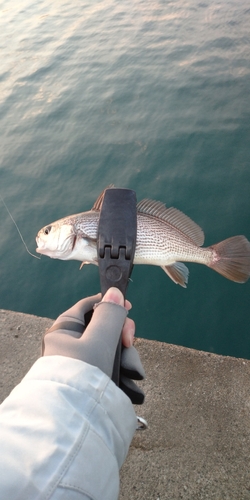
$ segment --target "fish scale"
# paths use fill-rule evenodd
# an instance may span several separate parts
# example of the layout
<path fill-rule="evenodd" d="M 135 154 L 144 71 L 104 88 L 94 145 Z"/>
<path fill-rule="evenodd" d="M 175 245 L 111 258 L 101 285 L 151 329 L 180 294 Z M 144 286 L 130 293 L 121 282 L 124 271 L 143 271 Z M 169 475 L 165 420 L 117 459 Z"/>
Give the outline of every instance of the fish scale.
<path fill-rule="evenodd" d="M 174 230 L 165 223 L 152 217 L 152 218 L 138 214 L 138 243 L 136 247 L 135 264 L 142 260 L 154 260 L 156 265 L 170 265 L 177 261 L 186 261 L 190 262 L 199 260 L 203 263 L 211 261 L 211 250 L 200 249 L 198 246 L 193 244 L 188 237 Z M 184 237 L 186 241 L 184 246 Z"/>
<path fill-rule="evenodd" d="M 187 216 L 174 207 L 166 208 L 163 203 L 146 199 L 138 203 L 137 210 L 137 237 L 134 264 L 147 264 L 160 266 L 169 277 L 176 283 L 186 288 L 189 272 L 184 262 L 192 262 L 206 265 L 232 281 L 243 283 L 247 281 L 250 275 L 250 244 L 246 237 L 241 235 L 232 237 L 206 248 L 202 247 L 204 236 L 202 229 Z M 66 217 L 46 226 L 39 231 L 36 238 L 38 253 L 62 260 L 80 260 L 82 264 L 90 263 L 97 264 L 97 235 L 100 212 L 105 190 L 97 198 L 92 210 Z"/>

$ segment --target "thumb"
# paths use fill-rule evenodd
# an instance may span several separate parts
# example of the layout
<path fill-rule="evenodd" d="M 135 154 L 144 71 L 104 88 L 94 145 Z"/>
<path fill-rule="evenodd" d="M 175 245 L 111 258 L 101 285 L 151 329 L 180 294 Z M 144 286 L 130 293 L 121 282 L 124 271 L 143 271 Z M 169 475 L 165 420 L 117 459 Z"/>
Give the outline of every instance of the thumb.
<path fill-rule="evenodd" d="M 121 306 L 124 306 L 124 297 L 122 293 L 118 288 L 112 287 L 110 288 L 109 288 L 103 297 L 101 302 L 109 302 L 117 304 Z"/>
<path fill-rule="evenodd" d="M 124 298 L 121 292 L 117 289 L 112 287 L 107 292 L 100 303 L 95 306 L 93 316 L 80 341 L 84 346 L 85 353 L 88 355 L 88 362 L 98 367 L 109 376 L 111 377 L 113 369 L 113 365 L 117 346 L 121 333 L 123 325 L 127 315 L 127 311 L 124 305 Z"/>

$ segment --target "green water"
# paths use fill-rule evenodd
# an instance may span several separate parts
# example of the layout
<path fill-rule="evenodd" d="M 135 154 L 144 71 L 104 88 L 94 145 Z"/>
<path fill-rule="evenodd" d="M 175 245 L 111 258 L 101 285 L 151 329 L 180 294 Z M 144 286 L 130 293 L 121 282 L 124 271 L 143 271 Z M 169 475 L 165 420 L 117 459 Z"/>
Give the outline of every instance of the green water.
<path fill-rule="evenodd" d="M 101 190 L 110 183 L 136 190 L 138 200 L 147 197 L 165 202 L 167 206 L 175 206 L 191 217 L 203 228 L 206 237 L 205 244 L 209 245 L 236 234 L 245 234 L 250 240 L 249 215 L 250 101 L 249 97 L 250 79 L 250 10 L 248 1 L 172 2 L 126 1 L 56 2 L 24 0 L 0 2 L 0 35 L 1 56 L 0 75 L 0 192 L 16 220 L 31 251 L 35 251 L 35 235 L 41 227 L 63 216 L 90 209 Z M 250 358 L 249 300 L 250 284 L 241 285 L 230 282 L 203 266 L 190 264 L 189 285 L 185 290 L 171 282 L 161 269 L 148 266 L 135 266 L 127 295 L 133 303 L 132 317 L 136 320 L 138 336 L 170 342 L 213 352 Z M 0 204 L 0 307 L 53 318 L 83 296 L 99 291 L 98 269 L 87 265 L 79 272 L 79 262 L 56 261 L 45 257 L 39 261 L 28 255 L 4 206 Z"/>

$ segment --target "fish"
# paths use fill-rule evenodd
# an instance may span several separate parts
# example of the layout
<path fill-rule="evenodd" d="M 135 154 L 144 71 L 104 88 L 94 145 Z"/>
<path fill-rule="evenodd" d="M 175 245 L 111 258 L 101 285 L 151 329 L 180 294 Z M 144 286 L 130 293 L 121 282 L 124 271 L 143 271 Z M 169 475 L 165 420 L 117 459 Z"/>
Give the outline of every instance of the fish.
<path fill-rule="evenodd" d="M 173 282 L 186 288 L 188 281 L 189 271 L 184 262 L 192 262 L 205 265 L 219 273 L 226 278 L 235 282 L 244 283 L 250 278 L 250 243 L 244 235 L 233 236 L 208 247 L 203 247 L 204 241 L 204 234 L 202 229 L 191 219 L 181 211 L 173 207 L 167 208 L 164 203 L 148 199 L 144 199 L 137 204 L 137 234 L 134 264 L 146 264 L 160 266 Z M 81 269 L 84 264 L 93 264 L 98 265 L 97 252 L 97 235 L 99 218 L 106 187 L 95 202 L 91 210 L 64 217 L 43 227 L 36 236 L 37 252 L 55 259 L 66 260 L 77 260 L 81 262 Z M 107 187 L 114 188 L 114 184 Z"/>

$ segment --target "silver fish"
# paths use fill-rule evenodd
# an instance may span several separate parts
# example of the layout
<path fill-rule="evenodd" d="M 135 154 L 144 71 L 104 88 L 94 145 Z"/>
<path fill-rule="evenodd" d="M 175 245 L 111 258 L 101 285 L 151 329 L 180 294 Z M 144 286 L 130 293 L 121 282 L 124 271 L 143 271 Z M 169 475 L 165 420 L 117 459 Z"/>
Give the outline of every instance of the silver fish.
<path fill-rule="evenodd" d="M 148 264 L 160 266 L 175 283 L 185 287 L 188 281 L 189 270 L 182 262 L 193 262 L 206 265 L 232 281 L 243 283 L 247 281 L 250 275 L 250 244 L 245 236 L 235 236 L 206 248 L 201 248 L 204 242 L 204 234 L 201 228 L 187 216 L 174 207 L 168 208 L 161 202 L 145 199 L 137 204 L 137 237 L 134 264 Z M 78 260 L 82 262 L 81 268 L 84 264 L 97 264 L 97 233 L 99 217 L 105 190 L 99 196 L 91 210 L 63 218 L 44 227 L 39 231 L 36 238 L 37 246 L 36 251 L 49 257 L 64 260 Z"/>

